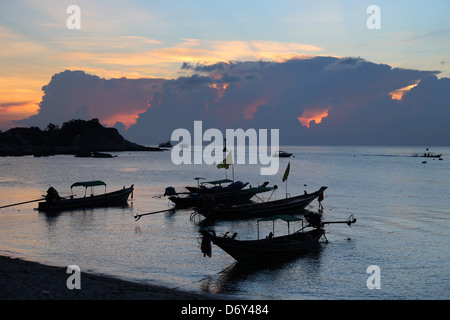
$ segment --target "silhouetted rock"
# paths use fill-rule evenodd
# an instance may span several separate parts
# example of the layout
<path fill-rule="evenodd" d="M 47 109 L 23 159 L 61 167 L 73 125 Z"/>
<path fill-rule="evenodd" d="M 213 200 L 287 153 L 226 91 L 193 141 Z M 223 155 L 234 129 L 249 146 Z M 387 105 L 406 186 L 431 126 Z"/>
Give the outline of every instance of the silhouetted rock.
<path fill-rule="evenodd" d="M 36 127 L 26 128 L 13 128 L 0 134 L 0 156 L 21 156 L 25 155 L 46 156 L 58 154 L 73 154 L 79 156 L 88 156 L 109 157 L 110 155 L 99 153 L 103 151 L 163 151 L 159 148 L 150 148 L 125 140 L 115 128 L 107 128 L 101 125 L 98 119 L 93 119 L 88 121 L 80 120 L 72 120 L 64 123 L 61 128 L 53 124 L 49 124 L 44 131 Z"/>

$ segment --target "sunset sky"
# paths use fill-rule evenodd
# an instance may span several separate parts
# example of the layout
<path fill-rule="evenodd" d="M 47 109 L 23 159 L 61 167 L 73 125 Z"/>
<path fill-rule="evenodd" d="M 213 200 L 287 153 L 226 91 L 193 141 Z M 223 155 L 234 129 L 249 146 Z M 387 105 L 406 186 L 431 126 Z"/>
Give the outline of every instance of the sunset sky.
<path fill-rule="evenodd" d="M 338 58 L 353 57 L 395 68 L 432 72 L 440 79 L 450 77 L 450 25 L 449 20 L 450 0 L 374 1 L 355 0 L 339 1 L 328 0 L 310 1 L 291 0 L 271 1 L 262 0 L 220 1 L 203 0 L 189 1 L 80 1 L 37 1 L 17 0 L 13 1 L 0 1 L 0 91 L 0 130 L 4 131 L 14 126 L 22 120 L 37 114 L 44 95 L 42 87 L 49 84 L 53 76 L 67 70 L 79 70 L 102 79 L 122 78 L 133 79 L 176 79 L 193 74 L 182 65 L 211 65 L 219 62 L 242 61 L 260 61 L 283 62 L 293 58 L 304 59 L 317 56 Z M 101 115 L 101 121 L 112 126 L 118 119 L 127 127 L 135 123 L 139 113 L 145 112 L 154 96 L 147 96 L 148 104 Z M 333 107 L 329 105 L 305 106 L 294 119 L 310 129 L 309 119 L 315 119 L 316 125 L 333 112 Z M 71 15 L 65 11 L 74 4 L 80 7 L 81 29 L 69 30 L 65 22 Z M 365 11 L 373 3 L 380 8 L 381 29 L 369 29 L 365 23 L 371 15 Z M 269 103 L 271 97 L 262 95 L 244 108 L 244 119 L 253 118 L 258 106 Z M 393 86 L 390 98 L 399 101 L 403 94 L 416 86 L 420 79 L 412 79 L 398 87 Z M 225 81 L 208 84 L 217 91 L 216 102 L 230 89 Z M 100 115 L 90 110 L 89 115 Z"/>

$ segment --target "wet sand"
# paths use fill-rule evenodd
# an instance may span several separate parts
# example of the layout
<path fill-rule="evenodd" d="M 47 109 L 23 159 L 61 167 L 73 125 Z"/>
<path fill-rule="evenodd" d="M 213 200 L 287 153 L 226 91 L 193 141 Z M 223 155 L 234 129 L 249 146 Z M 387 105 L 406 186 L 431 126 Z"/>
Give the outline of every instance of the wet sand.
<path fill-rule="evenodd" d="M 80 279 L 81 289 L 68 289 L 66 283 L 71 274 L 67 272 L 67 268 L 61 267 L 50 266 L 9 257 L 0 256 L 0 300 L 215 300 L 214 295 L 192 293 L 153 285 L 148 285 L 137 283 L 100 275 L 90 274 L 81 270 Z"/>

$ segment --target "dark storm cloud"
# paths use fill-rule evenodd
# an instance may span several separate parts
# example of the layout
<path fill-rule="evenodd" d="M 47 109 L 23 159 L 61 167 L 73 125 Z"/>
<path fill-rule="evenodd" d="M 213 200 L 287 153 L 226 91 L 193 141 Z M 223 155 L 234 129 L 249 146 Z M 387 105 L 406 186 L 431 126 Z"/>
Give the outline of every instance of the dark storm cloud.
<path fill-rule="evenodd" d="M 148 108 L 149 99 L 153 93 L 159 89 L 164 80 L 160 79 L 104 79 L 94 75 L 87 74 L 82 71 L 71 71 L 68 70 L 54 75 L 49 83 L 42 87 L 44 94 L 40 103 L 40 110 L 38 114 L 19 121 L 15 121 L 16 125 L 36 126 L 45 128 L 48 123 L 60 124 L 71 119 L 86 119 L 97 118 L 104 120 L 129 113 L 143 111 Z"/>
<path fill-rule="evenodd" d="M 435 136 L 436 130 L 430 122 L 424 123 L 421 119 L 430 119 L 425 101 L 421 103 L 419 97 L 409 101 L 408 97 L 424 87 L 433 78 L 435 83 L 419 95 L 426 101 L 435 89 L 435 98 L 443 104 L 431 114 L 436 118 L 446 115 L 449 109 L 448 100 L 445 94 L 450 88 L 444 78 L 440 80 L 435 77 L 436 71 L 423 71 L 394 68 L 385 64 L 375 64 L 360 58 L 348 58 L 318 57 L 313 59 L 288 61 L 279 63 L 273 62 L 234 62 L 227 65 L 221 65 L 222 77 L 214 83 L 224 83 L 231 80 L 220 98 L 213 93 L 220 94 L 209 87 L 204 95 L 189 95 L 189 104 L 193 112 L 180 127 L 190 128 L 192 120 L 205 120 L 221 129 L 230 127 L 257 128 L 279 128 L 281 141 L 286 144 L 410 144 L 449 143 L 443 134 Z M 297 119 L 305 110 L 328 109 L 328 115 L 319 124 L 312 122 L 310 128 L 305 128 Z M 424 80 L 400 101 L 392 99 L 390 92 L 415 83 Z M 131 128 L 144 127 L 145 120 L 138 118 L 138 123 Z M 213 70 L 216 78 L 218 69 L 208 65 L 209 70 Z M 438 130 L 448 130 L 442 123 Z M 146 117 L 151 117 L 152 110 L 148 109 Z M 164 108 L 173 109 L 173 105 L 164 105 Z M 170 96 L 170 92 L 164 92 L 165 95 Z"/>
<path fill-rule="evenodd" d="M 213 82 L 211 78 L 207 76 L 203 76 L 196 74 L 192 75 L 194 76 L 182 76 L 174 80 L 169 80 L 165 82 L 163 86 L 166 88 L 170 88 L 172 89 L 186 91 L 193 90 L 196 88 L 209 84 Z"/>
<path fill-rule="evenodd" d="M 182 70 L 191 73 L 172 80 L 140 79 L 136 80 L 122 79 L 107 80 L 77 72 L 64 72 L 53 77 L 51 82 L 45 87 L 40 114 L 23 121 L 30 124 L 35 120 L 58 123 L 55 119 L 69 120 L 75 114 L 94 116 L 100 119 L 133 108 L 140 111 L 137 122 L 124 132 L 127 139 L 140 143 L 153 144 L 169 139 L 173 130 L 180 128 L 192 129 L 194 120 L 202 120 L 204 128 L 216 128 L 223 130 L 230 128 L 256 128 L 279 129 L 281 144 L 289 144 L 434 145 L 449 145 L 450 130 L 446 123 L 450 117 L 450 79 L 437 79 L 435 71 L 423 71 L 394 68 L 385 64 L 377 64 L 358 58 L 315 57 L 307 59 L 294 59 L 282 62 L 257 61 L 220 63 L 209 65 L 183 63 Z M 393 100 L 390 92 L 416 83 L 419 85 L 404 94 L 401 100 Z M 307 118 L 310 114 L 322 116 L 310 116 L 309 129 L 299 121 L 298 117 Z"/>

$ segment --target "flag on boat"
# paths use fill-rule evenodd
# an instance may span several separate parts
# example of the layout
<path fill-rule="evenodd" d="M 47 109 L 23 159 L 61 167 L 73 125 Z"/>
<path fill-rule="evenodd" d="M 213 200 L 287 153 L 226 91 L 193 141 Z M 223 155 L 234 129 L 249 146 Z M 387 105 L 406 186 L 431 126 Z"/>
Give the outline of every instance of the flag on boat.
<path fill-rule="evenodd" d="M 233 159 L 231 150 L 226 157 L 222 162 L 217 165 L 217 168 L 221 169 L 222 168 L 228 169 L 230 164 L 231 166 L 233 163 Z"/>
<path fill-rule="evenodd" d="M 290 170 L 290 162 L 289 162 L 287 167 L 283 176 L 282 182 L 285 182 L 287 180 Z"/>

